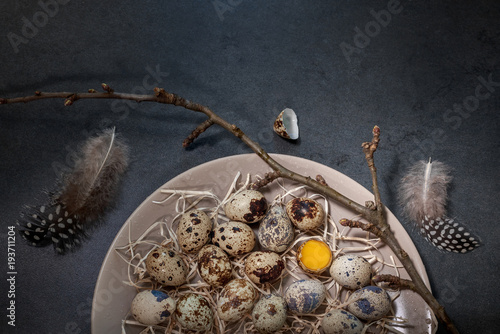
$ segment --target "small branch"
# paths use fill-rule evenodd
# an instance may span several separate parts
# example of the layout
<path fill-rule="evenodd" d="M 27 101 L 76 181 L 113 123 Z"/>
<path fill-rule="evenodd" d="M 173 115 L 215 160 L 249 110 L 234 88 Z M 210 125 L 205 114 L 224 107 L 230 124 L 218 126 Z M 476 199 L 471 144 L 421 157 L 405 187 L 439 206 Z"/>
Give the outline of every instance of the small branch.
<path fill-rule="evenodd" d="M 23 97 L 12 98 L 10 99 L 0 98 L 0 104 L 26 103 L 38 100 L 59 98 L 62 99 L 67 99 L 73 96 L 73 100 L 76 101 L 82 99 L 118 99 L 133 100 L 137 102 L 149 101 L 152 102 L 161 102 L 161 100 L 154 95 L 141 95 L 137 94 L 115 93 L 99 93 L 94 90 L 91 92 L 84 93 L 64 92 L 56 92 L 52 93 L 48 92 L 41 92 L 37 91 L 34 95 Z"/>
<path fill-rule="evenodd" d="M 56 98 L 71 99 L 71 104 L 76 101 L 82 99 L 120 99 L 133 100 L 137 102 L 153 102 L 165 104 L 170 104 L 194 111 L 204 113 L 213 123 L 218 125 L 227 130 L 240 139 L 271 167 L 276 172 L 282 177 L 308 186 L 320 193 L 333 199 L 345 206 L 353 210 L 365 218 L 369 218 L 371 214 L 370 210 L 341 194 L 329 187 L 323 185 L 309 177 L 303 176 L 292 171 L 284 167 L 269 156 L 260 145 L 251 139 L 240 129 L 236 125 L 229 123 L 220 117 L 207 107 L 190 101 L 171 93 L 166 92 L 163 88 L 155 88 L 153 95 L 130 94 L 114 92 L 103 83 L 103 89 L 108 91 L 104 93 L 80 93 L 64 92 L 48 93 L 40 92 L 32 96 L 22 97 L 7 99 L 0 99 L 0 104 L 24 103 L 42 99 Z"/>
<path fill-rule="evenodd" d="M 369 157 L 373 160 L 373 153 L 377 150 L 380 139 L 380 129 L 377 125 L 373 128 L 372 132 L 373 134 L 373 138 L 371 142 L 366 142 L 362 143 L 363 150 L 365 154 L 365 156 Z"/>
<path fill-rule="evenodd" d="M 359 228 L 363 230 L 371 233 L 375 235 L 380 238 L 382 238 L 383 234 L 379 228 L 375 225 L 371 223 L 363 223 L 359 221 L 355 221 L 344 218 L 339 221 L 339 224 L 343 225 L 344 226 L 352 228 Z"/>
<path fill-rule="evenodd" d="M 379 283 L 383 282 L 388 283 L 388 286 L 392 289 L 409 289 L 415 291 L 413 292 L 418 292 L 415 285 L 411 280 L 403 279 L 399 277 L 393 275 L 385 274 L 380 274 L 382 275 L 377 275 L 372 278 L 373 283 Z"/>
<path fill-rule="evenodd" d="M 267 185 L 277 179 L 281 177 L 280 176 L 278 172 L 272 172 L 270 173 L 266 173 L 264 177 L 264 178 L 261 179 L 253 183 L 249 184 L 247 188 L 253 190 L 257 190 Z"/>
<path fill-rule="evenodd" d="M 375 164 L 374 161 L 374 152 L 377 150 L 380 139 L 380 128 L 377 126 L 375 126 L 372 131 L 373 137 L 371 142 L 364 142 L 362 145 L 363 151 L 371 173 L 372 179 L 372 190 L 374 195 L 375 203 L 375 207 L 379 217 L 383 215 L 383 206 L 378 186 L 378 184 Z M 383 229 L 388 228 L 388 226 L 378 226 Z"/>
<path fill-rule="evenodd" d="M 200 124 L 183 142 L 183 147 L 185 148 L 189 146 L 200 134 L 207 130 L 210 126 L 214 124 L 212 120 L 213 119 L 207 119 L 207 120 Z"/>

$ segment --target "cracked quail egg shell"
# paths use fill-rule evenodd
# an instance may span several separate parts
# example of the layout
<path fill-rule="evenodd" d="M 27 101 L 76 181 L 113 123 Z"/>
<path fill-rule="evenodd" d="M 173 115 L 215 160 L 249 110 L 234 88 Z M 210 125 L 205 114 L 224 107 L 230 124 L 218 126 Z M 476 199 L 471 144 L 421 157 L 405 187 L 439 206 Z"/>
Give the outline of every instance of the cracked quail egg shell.
<path fill-rule="evenodd" d="M 348 300 L 348 301 L 357 300 L 347 305 L 347 310 L 360 319 L 368 321 L 378 320 L 388 314 L 391 308 L 391 299 L 385 290 L 377 286 L 367 286 L 352 293 Z"/>
<path fill-rule="evenodd" d="M 209 241 L 212 228 L 212 222 L 206 213 L 200 210 L 194 209 L 185 213 L 181 216 L 177 231 L 178 242 L 182 250 L 186 253 L 196 253 Z"/>
<path fill-rule="evenodd" d="M 159 248 L 152 250 L 148 255 L 146 259 L 146 269 L 151 277 L 164 286 L 179 286 L 186 282 L 186 278 L 188 273 L 188 268 L 179 254 L 174 250 L 163 247 L 159 247 Z"/>
<path fill-rule="evenodd" d="M 261 192 L 254 190 L 244 190 L 233 195 L 225 206 L 224 212 L 229 219 L 246 223 L 253 223 L 262 219 L 266 214 L 268 206 L 266 198 Z"/>
<path fill-rule="evenodd" d="M 276 252 L 281 252 L 285 251 L 294 239 L 294 228 L 287 214 L 281 205 L 275 205 L 270 208 L 265 217 L 261 220 L 257 234 L 260 245 L 265 249 Z"/>
<path fill-rule="evenodd" d="M 300 230 L 305 231 L 312 230 L 318 228 L 324 224 L 325 220 L 325 211 L 320 203 L 312 199 L 308 198 L 299 197 L 291 200 L 287 203 L 286 208 L 287 213 L 292 223 Z"/>
<path fill-rule="evenodd" d="M 138 293 L 134 298 L 131 305 L 131 312 L 134 318 L 139 322 L 145 325 L 156 325 L 168 319 L 175 310 L 176 306 L 176 302 L 167 293 L 157 290 L 145 290 Z"/>
<path fill-rule="evenodd" d="M 252 251 L 256 242 L 255 233 L 249 225 L 241 222 L 230 221 L 230 222 L 221 224 L 215 228 L 213 240 L 212 238 L 213 244 L 219 247 L 231 256 L 242 255 Z"/>
<path fill-rule="evenodd" d="M 175 311 L 176 317 L 181 326 L 187 330 L 200 331 L 206 331 L 212 328 L 213 320 L 213 312 L 207 299 L 199 294 L 189 293 L 180 297 L 177 302 L 177 307 Z"/>
<path fill-rule="evenodd" d="M 298 119 L 293 109 L 289 108 L 285 108 L 278 116 L 275 121 L 273 125 L 273 130 L 279 135 L 284 138 L 293 140 L 298 139 L 299 135 Z"/>
<path fill-rule="evenodd" d="M 271 283 L 280 278 L 285 268 L 285 261 L 276 253 L 269 251 L 257 251 L 252 253 L 246 258 L 244 270 L 249 279 L 256 284 Z"/>
<path fill-rule="evenodd" d="M 370 284 L 372 273 L 370 263 L 362 256 L 346 254 L 338 257 L 335 259 L 330 267 L 330 274 L 335 281 L 344 287 L 350 289 L 358 289 Z"/>
<path fill-rule="evenodd" d="M 255 328 L 261 333 L 274 333 L 280 330 L 286 322 L 287 314 L 287 306 L 283 297 L 275 294 L 269 294 L 263 296 L 255 305 L 252 312 L 252 318 Z"/>
<path fill-rule="evenodd" d="M 203 280 L 208 284 L 214 287 L 221 287 L 228 283 L 232 278 L 232 266 L 228 255 L 218 247 L 214 245 L 205 245 L 200 251 L 198 255 L 198 271 Z"/>
<path fill-rule="evenodd" d="M 240 319 L 252 310 L 256 295 L 256 291 L 248 280 L 242 279 L 234 279 L 224 286 L 220 293 L 217 303 L 217 312 L 221 320 L 228 322 L 232 322 Z"/>
<path fill-rule="evenodd" d="M 285 293 L 285 300 L 290 311 L 297 314 L 306 314 L 314 312 L 319 307 L 326 297 L 326 290 L 323 284 L 319 281 L 307 279 L 308 280 L 300 280 L 293 283 L 288 287 Z"/>
<path fill-rule="evenodd" d="M 322 320 L 322 328 L 325 334 L 361 334 L 365 325 L 355 316 L 347 311 L 340 309 L 333 309 L 328 312 Z"/>

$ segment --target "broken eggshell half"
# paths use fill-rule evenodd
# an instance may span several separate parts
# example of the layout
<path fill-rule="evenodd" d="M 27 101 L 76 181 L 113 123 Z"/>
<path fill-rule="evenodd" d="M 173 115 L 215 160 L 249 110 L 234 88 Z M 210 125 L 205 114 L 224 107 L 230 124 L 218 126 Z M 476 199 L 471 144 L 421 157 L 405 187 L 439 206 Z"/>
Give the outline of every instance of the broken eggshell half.
<path fill-rule="evenodd" d="M 296 140 L 299 136 L 299 132 L 297 116 L 293 110 L 289 108 L 285 108 L 278 116 L 274 123 L 273 128 L 276 133 L 282 137 L 288 139 Z"/>

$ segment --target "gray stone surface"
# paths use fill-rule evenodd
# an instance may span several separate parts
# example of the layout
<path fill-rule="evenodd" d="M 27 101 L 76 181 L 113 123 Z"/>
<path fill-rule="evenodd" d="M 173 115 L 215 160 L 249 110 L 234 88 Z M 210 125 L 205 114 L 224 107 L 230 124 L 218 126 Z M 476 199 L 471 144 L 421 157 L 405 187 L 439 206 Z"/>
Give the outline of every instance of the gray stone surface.
<path fill-rule="evenodd" d="M 499 281 L 499 188 L 500 30 L 500 4 L 496 1 L 302 1 L 92 1 L 44 0 L 40 2 L 5 0 L 0 4 L 0 98 L 29 95 L 36 91 L 85 91 L 106 82 L 117 91 L 140 93 L 156 85 L 208 106 L 258 141 L 268 152 L 292 154 L 328 165 L 370 188 L 370 179 L 359 144 L 370 138 L 373 125 L 378 124 L 384 133 L 376 158 L 383 200 L 407 228 L 424 262 L 436 297 L 443 302 L 462 333 L 500 333 Z M 188 169 L 216 158 L 250 152 L 231 135 L 215 127 L 205 133 L 188 149 L 181 148 L 182 141 L 205 117 L 176 107 L 145 103 L 137 104 L 108 101 L 79 101 L 67 109 L 60 100 L 47 100 L 24 104 L 0 106 L 0 240 L 3 278 L 7 271 L 7 227 L 15 223 L 24 204 L 37 204 L 44 200 L 43 190 L 54 190 L 61 166 L 70 166 L 70 153 L 90 135 L 112 124 L 129 142 L 133 159 L 115 206 L 107 212 L 104 223 L 78 251 L 65 256 L 55 256 L 51 247 L 36 249 L 16 242 L 16 328 L 7 325 L 8 284 L 2 279 L 0 294 L 1 333 L 90 333 L 91 302 L 98 273 L 107 250 L 124 221 L 145 198 L 166 181 Z M 415 161 L 431 156 L 452 166 L 454 178 L 448 212 L 481 236 L 483 246 L 470 254 L 462 255 L 440 253 L 403 220 L 397 201 L 395 188 L 405 169 Z M 271 126 L 274 117 L 285 107 L 293 108 L 299 116 L 301 139 L 294 144 L 274 135 Z M 391 11 L 392 15 L 375 18 L 382 9 Z"/>

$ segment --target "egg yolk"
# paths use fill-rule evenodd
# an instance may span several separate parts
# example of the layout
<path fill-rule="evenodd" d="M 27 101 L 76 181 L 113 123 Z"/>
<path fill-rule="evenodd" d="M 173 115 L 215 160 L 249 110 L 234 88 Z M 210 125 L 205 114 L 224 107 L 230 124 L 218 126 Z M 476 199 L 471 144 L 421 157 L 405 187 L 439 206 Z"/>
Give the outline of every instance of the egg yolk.
<path fill-rule="evenodd" d="M 330 249 L 327 244 L 321 241 L 313 240 L 308 240 L 303 246 L 301 250 L 300 256 L 300 260 L 305 267 L 311 270 L 319 270 L 323 269 L 328 266 L 332 258 L 332 254 Z"/>

